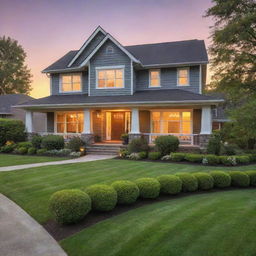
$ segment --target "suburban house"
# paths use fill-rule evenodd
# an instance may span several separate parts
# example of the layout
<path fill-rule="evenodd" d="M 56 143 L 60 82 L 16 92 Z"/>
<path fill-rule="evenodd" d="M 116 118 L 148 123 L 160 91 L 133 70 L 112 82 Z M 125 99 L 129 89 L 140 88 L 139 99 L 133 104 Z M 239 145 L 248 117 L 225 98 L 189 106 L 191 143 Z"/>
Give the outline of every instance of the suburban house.
<path fill-rule="evenodd" d="M 123 46 L 112 36 L 99 26 L 77 51 L 70 51 L 51 65 L 42 71 L 50 76 L 51 96 L 33 100 L 19 106 L 27 111 L 26 117 L 26 128 L 29 133 L 34 132 L 32 113 L 37 112 L 47 113 L 47 127 L 45 134 L 51 133 L 60 134 L 66 137 L 78 135 L 90 144 L 96 140 L 104 143 L 119 142 L 122 133 L 128 133 L 130 139 L 143 136 L 152 144 L 156 136 L 172 134 L 178 137 L 182 145 L 190 145 L 205 146 L 212 131 L 212 111 L 223 99 L 202 94 L 206 81 L 206 74 L 208 59 L 205 45 L 203 40 L 193 40 L 148 44 L 127 46 Z"/>
<path fill-rule="evenodd" d="M 19 104 L 23 104 L 27 102 L 32 100 L 35 99 L 27 95 L 21 94 L 7 94 L 5 95 L 0 95 L 0 118 L 17 119 L 23 121 L 25 124 L 25 118 L 26 112 L 22 109 L 12 107 Z M 45 131 L 46 127 L 46 114 L 37 112 L 33 114 L 34 127 L 34 131 L 37 132 L 41 132 Z"/>

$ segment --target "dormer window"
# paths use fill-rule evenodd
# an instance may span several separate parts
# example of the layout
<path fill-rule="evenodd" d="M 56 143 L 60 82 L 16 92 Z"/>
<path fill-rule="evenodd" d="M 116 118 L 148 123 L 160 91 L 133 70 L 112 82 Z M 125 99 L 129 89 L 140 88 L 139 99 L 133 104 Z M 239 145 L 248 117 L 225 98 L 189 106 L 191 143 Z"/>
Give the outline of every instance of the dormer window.
<path fill-rule="evenodd" d="M 77 92 L 81 92 L 81 87 L 82 89 L 81 82 L 81 74 L 62 74 L 61 77 L 60 82 L 61 80 L 60 87 L 60 92 Z"/>
<path fill-rule="evenodd" d="M 156 70 L 150 70 L 149 73 L 149 87 L 160 87 L 160 70 L 158 69 L 154 69 Z"/>
<path fill-rule="evenodd" d="M 96 87 L 98 89 L 123 88 L 124 88 L 124 69 L 123 65 L 122 67 L 117 66 L 115 67 L 108 68 L 96 67 L 97 82 Z"/>
<path fill-rule="evenodd" d="M 181 68 L 177 69 L 177 85 L 180 86 L 189 86 L 189 68 Z"/>
<path fill-rule="evenodd" d="M 114 51 L 113 47 L 111 46 L 107 46 L 106 51 L 106 53 L 110 54 L 108 53 L 113 53 Z"/>

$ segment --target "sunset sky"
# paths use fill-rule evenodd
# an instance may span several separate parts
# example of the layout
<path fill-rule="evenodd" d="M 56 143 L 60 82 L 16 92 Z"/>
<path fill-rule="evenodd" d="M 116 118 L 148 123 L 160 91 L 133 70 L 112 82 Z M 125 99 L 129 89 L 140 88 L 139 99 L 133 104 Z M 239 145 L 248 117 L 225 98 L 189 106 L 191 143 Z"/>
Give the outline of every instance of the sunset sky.
<path fill-rule="evenodd" d="M 49 79 L 41 71 L 66 53 L 67 51 L 79 49 L 83 43 L 98 25 L 101 25 L 105 30 L 113 35 L 118 41 L 124 45 L 128 45 L 194 39 L 204 39 L 208 47 L 209 44 L 209 26 L 212 25 L 212 21 L 202 17 L 205 12 L 211 5 L 211 0 L 129 0 L 125 1 L 119 0 L 13 0 L 0 0 L 0 36 L 5 35 L 17 40 L 23 47 L 27 54 L 27 64 L 32 71 L 33 77 L 31 96 L 38 98 L 49 95 Z"/>

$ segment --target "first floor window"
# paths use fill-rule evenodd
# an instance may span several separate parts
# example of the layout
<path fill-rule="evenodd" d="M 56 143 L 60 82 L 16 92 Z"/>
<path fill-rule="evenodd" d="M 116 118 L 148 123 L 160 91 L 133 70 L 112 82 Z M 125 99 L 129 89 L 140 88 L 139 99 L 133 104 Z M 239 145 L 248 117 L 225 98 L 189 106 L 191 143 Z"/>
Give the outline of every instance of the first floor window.
<path fill-rule="evenodd" d="M 56 115 L 56 125 L 57 133 L 82 133 L 83 129 L 83 127 L 84 117 L 82 112 L 67 112 L 69 113 L 63 112 L 58 112 Z"/>
<path fill-rule="evenodd" d="M 98 78 L 97 84 L 97 88 L 123 88 L 124 86 L 124 70 L 122 69 L 108 69 L 104 70 L 102 69 L 98 69 L 97 72 L 97 80 Z"/>
<path fill-rule="evenodd" d="M 155 111 L 153 112 L 152 113 L 152 133 L 169 134 L 167 133 L 176 134 L 191 134 L 192 132 L 192 123 L 191 112 L 189 111 Z"/>
<path fill-rule="evenodd" d="M 177 77 L 178 86 L 184 86 L 189 85 L 189 69 L 187 68 L 179 68 L 177 72 L 178 72 L 178 79 Z"/>
<path fill-rule="evenodd" d="M 63 74 L 61 77 L 61 92 L 80 92 L 82 87 L 81 84 L 81 74 Z"/>
<path fill-rule="evenodd" d="M 160 70 L 152 70 L 148 71 L 150 72 L 150 82 L 149 87 L 160 87 Z"/>

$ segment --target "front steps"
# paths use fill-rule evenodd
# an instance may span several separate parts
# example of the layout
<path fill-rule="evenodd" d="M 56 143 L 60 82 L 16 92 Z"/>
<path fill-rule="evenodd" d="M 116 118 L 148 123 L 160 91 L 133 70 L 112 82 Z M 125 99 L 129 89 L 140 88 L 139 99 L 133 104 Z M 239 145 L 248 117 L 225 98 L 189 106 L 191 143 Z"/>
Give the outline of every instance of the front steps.
<path fill-rule="evenodd" d="M 86 152 L 87 154 L 102 155 L 115 155 L 117 156 L 120 150 L 120 148 L 122 148 L 126 147 L 120 144 L 94 144 L 86 147 Z"/>

